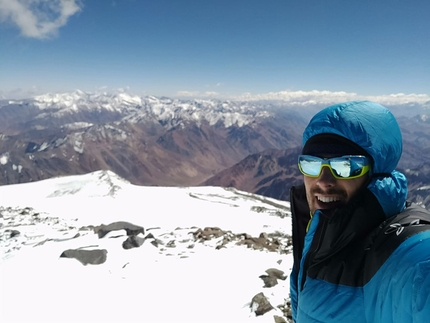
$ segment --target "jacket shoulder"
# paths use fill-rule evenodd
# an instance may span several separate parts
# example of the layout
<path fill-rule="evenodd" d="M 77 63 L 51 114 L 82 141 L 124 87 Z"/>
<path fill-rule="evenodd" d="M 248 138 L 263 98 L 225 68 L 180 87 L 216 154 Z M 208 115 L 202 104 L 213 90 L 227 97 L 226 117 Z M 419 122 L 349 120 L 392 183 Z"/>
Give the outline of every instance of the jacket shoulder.
<path fill-rule="evenodd" d="M 366 270 L 364 274 L 364 283 L 368 282 L 393 253 L 396 250 L 408 239 L 420 233 L 427 232 L 429 237 L 428 244 L 421 247 L 428 250 L 430 246 L 430 212 L 420 206 L 413 204 L 409 204 L 402 212 L 389 218 L 385 221 L 374 231 L 370 237 L 370 241 L 367 252 L 367 263 Z"/>

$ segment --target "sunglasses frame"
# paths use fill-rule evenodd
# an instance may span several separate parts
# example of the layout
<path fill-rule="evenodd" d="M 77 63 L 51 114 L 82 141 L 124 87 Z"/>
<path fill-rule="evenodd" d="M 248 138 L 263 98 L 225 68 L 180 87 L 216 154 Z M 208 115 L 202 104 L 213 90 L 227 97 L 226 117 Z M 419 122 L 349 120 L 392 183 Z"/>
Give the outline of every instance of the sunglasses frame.
<path fill-rule="evenodd" d="M 308 155 L 299 155 L 298 160 L 298 165 L 300 172 L 304 175 L 308 177 L 314 178 L 318 178 L 321 174 L 324 167 L 328 167 L 330 170 L 334 178 L 338 179 L 345 180 L 353 179 L 361 177 L 370 172 L 371 168 L 370 164 L 370 160 L 367 156 L 359 155 L 348 155 L 329 158 L 321 158 L 316 156 Z M 336 171 L 332 167 L 330 163 L 333 160 L 350 160 L 353 158 L 358 158 L 363 159 L 363 166 L 361 170 L 360 174 L 348 177 L 342 177 L 336 174 Z M 301 164 L 301 158 L 306 157 L 313 160 L 321 162 L 319 173 L 316 175 L 311 175 L 303 171 Z"/>

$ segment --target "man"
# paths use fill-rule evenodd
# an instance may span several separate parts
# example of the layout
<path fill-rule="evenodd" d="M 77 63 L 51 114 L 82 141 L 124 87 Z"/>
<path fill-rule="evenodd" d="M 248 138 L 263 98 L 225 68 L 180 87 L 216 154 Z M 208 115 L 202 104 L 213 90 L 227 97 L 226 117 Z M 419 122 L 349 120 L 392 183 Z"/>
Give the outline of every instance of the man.
<path fill-rule="evenodd" d="M 304 185 L 291 188 L 291 205 L 293 221 L 293 244 L 294 264 L 290 278 L 293 318 L 296 323 L 311 322 L 370 322 L 374 323 L 389 322 L 430 322 L 430 214 L 424 209 L 406 202 L 407 184 L 405 176 L 395 169 L 402 153 L 402 139 L 400 129 L 392 113 L 379 104 L 367 101 L 343 103 L 326 108 L 313 117 L 303 134 L 303 149 L 299 159 L 299 167 L 304 176 Z"/>

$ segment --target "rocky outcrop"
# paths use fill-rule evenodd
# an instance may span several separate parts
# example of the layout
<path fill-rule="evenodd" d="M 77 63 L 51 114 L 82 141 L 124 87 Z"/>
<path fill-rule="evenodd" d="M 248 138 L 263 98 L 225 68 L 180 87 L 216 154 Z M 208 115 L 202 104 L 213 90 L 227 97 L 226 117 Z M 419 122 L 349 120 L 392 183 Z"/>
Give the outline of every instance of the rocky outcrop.
<path fill-rule="evenodd" d="M 242 245 L 257 250 L 267 250 L 272 252 L 287 253 L 291 251 L 286 247 L 290 247 L 289 242 L 285 242 L 291 238 L 288 236 L 284 236 L 282 233 L 269 235 L 263 232 L 257 237 L 253 237 L 246 233 L 235 234 L 230 231 L 224 231 L 216 227 L 207 227 L 203 229 L 200 228 L 192 233 L 197 242 L 203 242 L 213 239 L 217 239 L 221 238 L 216 248 L 219 249 L 232 242 L 234 242 L 238 245 Z M 280 240 L 284 238 L 284 242 Z"/>
<path fill-rule="evenodd" d="M 128 237 L 129 236 L 135 236 L 139 234 L 144 234 L 144 228 L 140 226 L 135 225 L 131 223 L 122 221 L 118 221 L 120 222 L 116 222 L 106 225 L 103 224 L 98 226 L 94 227 L 94 232 L 99 235 L 97 237 L 102 238 L 110 232 L 113 231 L 125 230 Z"/>
<path fill-rule="evenodd" d="M 66 250 L 59 256 L 62 258 L 72 258 L 76 259 L 84 265 L 89 265 L 87 264 L 96 265 L 102 264 L 106 261 L 107 257 L 107 250 L 103 249 L 86 250 L 78 249 L 68 249 L 70 250 Z"/>

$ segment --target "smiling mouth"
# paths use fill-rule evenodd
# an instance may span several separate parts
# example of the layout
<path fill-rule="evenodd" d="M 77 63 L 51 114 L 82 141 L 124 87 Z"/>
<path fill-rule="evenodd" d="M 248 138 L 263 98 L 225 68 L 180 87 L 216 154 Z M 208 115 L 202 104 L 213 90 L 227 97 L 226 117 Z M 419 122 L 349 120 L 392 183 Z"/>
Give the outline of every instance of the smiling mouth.
<path fill-rule="evenodd" d="M 340 197 L 331 197 L 333 196 L 327 197 L 321 196 L 317 196 L 317 200 L 324 203 L 329 203 L 338 202 L 340 201 Z"/>

